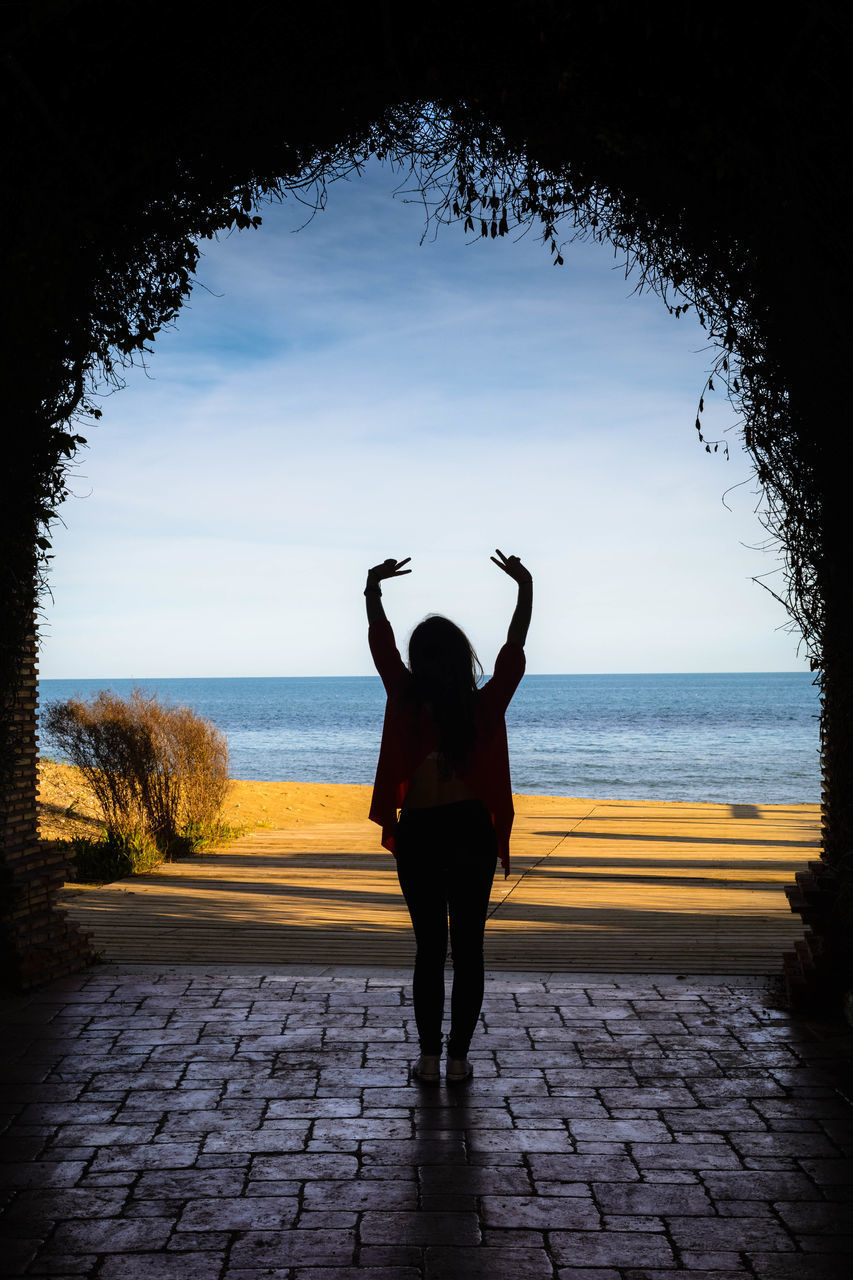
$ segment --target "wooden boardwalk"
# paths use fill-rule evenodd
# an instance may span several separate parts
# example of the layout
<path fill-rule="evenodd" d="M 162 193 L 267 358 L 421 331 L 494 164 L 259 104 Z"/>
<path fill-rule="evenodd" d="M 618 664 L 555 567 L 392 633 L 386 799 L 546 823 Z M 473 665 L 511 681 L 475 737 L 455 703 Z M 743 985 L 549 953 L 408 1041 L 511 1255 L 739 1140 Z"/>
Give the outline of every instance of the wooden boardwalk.
<path fill-rule="evenodd" d="M 663 804 L 518 796 L 511 878 L 495 880 L 486 939 L 487 964 L 490 970 L 630 973 L 755 974 L 779 972 L 781 954 L 802 934 L 802 921 L 791 915 L 782 887 L 819 854 L 818 806 Z M 414 957 L 411 931 L 390 856 L 377 845 L 377 827 L 366 821 L 302 826 L 297 830 L 257 831 L 204 856 L 166 865 L 155 873 L 96 889 L 67 885 L 61 898 L 70 915 L 93 934 L 94 945 L 106 959 L 150 963 L 311 963 L 408 966 Z"/>

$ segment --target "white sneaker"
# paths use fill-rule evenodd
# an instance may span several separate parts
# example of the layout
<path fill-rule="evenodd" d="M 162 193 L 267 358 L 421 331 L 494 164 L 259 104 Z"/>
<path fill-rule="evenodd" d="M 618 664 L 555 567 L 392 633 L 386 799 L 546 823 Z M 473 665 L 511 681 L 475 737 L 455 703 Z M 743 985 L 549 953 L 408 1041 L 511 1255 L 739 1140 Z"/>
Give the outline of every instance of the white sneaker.
<path fill-rule="evenodd" d="M 446 1079 L 450 1082 L 459 1082 L 470 1078 L 473 1074 L 473 1067 L 466 1057 L 462 1058 L 454 1058 L 448 1057 L 446 1067 Z"/>
<path fill-rule="evenodd" d="M 412 1068 L 412 1076 L 421 1082 L 430 1083 L 438 1082 L 440 1078 L 440 1055 L 421 1054 L 417 1062 Z"/>

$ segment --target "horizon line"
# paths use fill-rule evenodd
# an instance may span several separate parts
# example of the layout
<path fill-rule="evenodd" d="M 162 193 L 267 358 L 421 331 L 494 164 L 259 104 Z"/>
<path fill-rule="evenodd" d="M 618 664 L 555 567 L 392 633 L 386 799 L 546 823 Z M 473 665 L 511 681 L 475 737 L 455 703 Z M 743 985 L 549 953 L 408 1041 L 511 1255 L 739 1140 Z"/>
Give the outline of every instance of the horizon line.
<path fill-rule="evenodd" d="M 211 675 L 131 676 L 50 676 L 36 675 L 39 681 L 58 681 L 67 682 L 75 680 L 98 681 L 123 681 L 134 680 L 147 683 L 163 680 L 189 680 L 310 679 L 381 679 L 375 671 L 361 674 L 288 675 L 241 675 L 219 676 Z M 749 675 L 816 674 L 808 669 L 775 669 L 756 668 L 750 669 L 685 670 L 667 671 L 584 671 L 550 672 L 527 671 L 524 675 L 543 678 L 563 678 L 613 676 Z"/>

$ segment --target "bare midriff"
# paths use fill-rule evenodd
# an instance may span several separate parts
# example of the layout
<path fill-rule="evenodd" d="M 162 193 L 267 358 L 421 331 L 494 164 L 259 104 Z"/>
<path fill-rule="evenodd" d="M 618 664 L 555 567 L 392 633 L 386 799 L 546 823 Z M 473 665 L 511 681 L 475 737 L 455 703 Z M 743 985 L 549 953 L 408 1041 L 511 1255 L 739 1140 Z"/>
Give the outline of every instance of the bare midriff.
<path fill-rule="evenodd" d="M 441 776 L 438 752 L 431 752 L 412 773 L 404 803 L 404 808 L 429 808 L 454 803 L 473 798 L 472 794 L 461 778 L 454 774 L 447 777 Z"/>

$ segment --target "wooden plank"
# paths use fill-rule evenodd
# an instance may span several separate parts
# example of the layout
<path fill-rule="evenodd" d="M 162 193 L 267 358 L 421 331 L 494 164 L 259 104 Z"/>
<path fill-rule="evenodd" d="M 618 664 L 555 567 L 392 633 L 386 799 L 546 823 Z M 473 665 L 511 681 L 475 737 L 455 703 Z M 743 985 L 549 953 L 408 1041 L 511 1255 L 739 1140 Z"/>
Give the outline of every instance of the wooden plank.
<path fill-rule="evenodd" d="M 486 942 L 487 963 L 491 969 L 618 972 L 759 973 L 779 971 L 781 956 L 803 934 L 800 920 L 790 914 L 783 890 L 798 870 L 820 855 L 818 806 L 748 806 L 654 804 L 518 796 L 511 878 L 494 880 Z M 309 960 L 345 964 L 410 965 L 415 951 L 391 856 L 376 846 L 376 828 L 368 822 L 320 823 L 282 831 L 259 831 L 201 857 L 167 865 L 153 874 L 94 889 L 67 886 L 62 899 L 73 918 L 92 931 L 96 948 L 107 957 L 131 962 L 280 963 Z"/>

